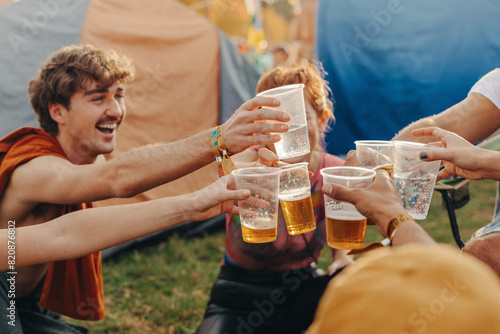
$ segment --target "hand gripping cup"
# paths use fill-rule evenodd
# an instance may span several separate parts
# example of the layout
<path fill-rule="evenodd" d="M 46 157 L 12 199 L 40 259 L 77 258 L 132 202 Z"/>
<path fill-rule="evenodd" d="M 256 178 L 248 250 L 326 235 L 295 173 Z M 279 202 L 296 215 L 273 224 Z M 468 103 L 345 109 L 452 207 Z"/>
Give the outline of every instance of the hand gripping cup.
<path fill-rule="evenodd" d="M 271 242 L 275 240 L 277 236 L 278 206 L 279 201 L 280 169 L 268 167 L 251 167 L 232 170 L 235 180 L 236 189 L 249 189 L 251 192 L 251 197 L 242 201 L 238 201 L 242 234 L 243 240 L 249 243 L 260 243 Z"/>
<path fill-rule="evenodd" d="M 281 105 L 276 108 L 266 108 L 282 110 L 291 114 L 291 119 L 288 123 L 290 127 L 289 131 L 285 133 L 281 133 L 281 140 L 274 144 L 276 152 L 280 159 L 286 159 L 294 157 L 306 155 L 310 152 L 310 147 L 307 129 L 307 122 L 303 92 L 304 84 L 295 84 L 282 86 L 261 92 L 256 96 L 268 96 L 277 98 L 281 101 Z"/>
<path fill-rule="evenodd" d="M 376 140 L 359 140 L 355 141 L 356 147 L 356 159 L 359 167 L 364 167 L 376 170 L 383 169 L 387 171 L 391 177 L 393 177 L 394 147 L 394 142 L 390 141 Z"/>
<path fill-rule="evenodd" d="M 421 220 L 426 218 L 431 201 L 436 180 L 440 165 L 440 161 L 424 162 L 419 159 L 420 152 L 424 150 L 434 150 L 442 149 L 444 148 L 415 142 L 399 141 L 395 141 L 394 182 L 400 194 L 402 203 L 408 214 L 414 219 Z"/>
<path fill-rule="evenodd" d="M 331 248 L 349 250 L 362 248 L 364 244 L 367 218 L 357 211 L 354 205 L 347 202 L 336 200 L 324 194 L 325 205 L 326 225 L 327 243 Z M 370 169 L 359 167 L 345 167 L 331 167 L 322 169 L 320 172 L 323 177 L 323 183 L 330 183 L 339 184 L 349 188 L 367 187 L 373 182 L 376 172 Z"/>
<path fill-rule="evenodd" d="M 280 167 L 281 171 L 279 197 L 282 211 L 287 228 L 288 234 L 293 235 L 305 233 L 316 229 L 315 218 L 312 204 L 311 193 L 311 188 L 309 179 L 308 162 L 299 163 L 282 166 Z"/>

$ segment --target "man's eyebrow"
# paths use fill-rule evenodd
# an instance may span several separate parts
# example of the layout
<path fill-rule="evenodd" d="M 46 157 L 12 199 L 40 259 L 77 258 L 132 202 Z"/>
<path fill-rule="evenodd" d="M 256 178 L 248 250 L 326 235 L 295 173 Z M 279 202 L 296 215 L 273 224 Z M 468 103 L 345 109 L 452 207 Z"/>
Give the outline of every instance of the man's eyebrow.
<path fill-rule="evenodd" d="M 88 91 L 87 90 L 84 94 L 84 96 L 86 96 L 98 93 L 105 93 L 109 91 L 108 88 L 101 88 L 99 89 L 95 89 Z"/>

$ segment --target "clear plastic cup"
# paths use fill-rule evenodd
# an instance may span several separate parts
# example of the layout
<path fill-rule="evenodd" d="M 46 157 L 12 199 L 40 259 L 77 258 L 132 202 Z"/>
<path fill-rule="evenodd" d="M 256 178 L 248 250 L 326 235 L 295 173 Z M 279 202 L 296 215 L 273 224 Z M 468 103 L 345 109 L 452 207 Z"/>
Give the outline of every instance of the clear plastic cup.
<path fill-rule="evenodd" d="M 279 191 L 281 170 L 279 168 L 265 167 L 251 167 L 232 170 L 232 176 L 234 174 L 236 189 L 248 189 L 252 192 L 250 198 L 238 202 L 240 213 L 240 219 L 243 241 L 250 243 L 260 243 L 271 242 L 275 240 L 277 236 L 278 206 L 279 202 Z"/>
<path fill-rule="evenodd" d="M 364 246 L 367 218 L 360 213 L 353 204 L 347 202 L 336 200 L 324 194 L 325 208 L 327 242 L 330 247 L 337 249 L 358 249 Z M 322 169 L 320 172 L 323 178 L 323 183 L 330 183 L 339 184 L 351 188 L 367 187 L 373 182 L 376 172 L 368 168 L 340 166 L 342 167 L 331 167 Z"/>
<path fill-rule="evenodd" d="M 265 107 L 285 111 L 291 114 L 291 119 L 288 123 L 291 128 L 285 133 L 280 133 L 281 139 L 279 142 L 274 144 L 276 152 L 280 159 L 286 159 L 305 155 L 310 153 L 310 146 L 307 128 L 307 122 L 303 92 L 304 84 L 292 84 L 278 87 L 258 93 L 257 96 L 268 96 L 277 98 L 281 101 L 281 105 L 276 108 Z"/>
<path fill-rule="evenodd" d="M 309 177 L 308 162 L 303 162 L 283 166 L 279 168 L 282 170 L 280 180 L 280 191 L 279 196 L 281 208 L 287 228 L 288 234 L 295 235 L 305 233 L 314 230 L 316 226 L 311 194 L 311 189 Z"/>
<path fill-rule="evenodd" d="M 436 180 L 440 165 L 440 161 L 427 162 L 420 160 L 419 156 L 421 151 L 428 150 L 436 150 L 443 149 L 442 147 L 434 146 L 416 142 L 400 141 L 394 141 L 395 149 L 394 174 L 394 182 L 400 194 L 402 203 L 406 211 L 413 219 L 424 220 L 427 216 L 433 193 Z"/>
<path fill-rule="evenodd" d="M 391 177 L 393 176 L 394 148 L 394 142 L 390 141 L 376 140 L 359 140 L 355 141 L 356 147 L 356 159 L 359 167 L 364 167 L 376 170 L 383 169 L 387 171 Z"/>

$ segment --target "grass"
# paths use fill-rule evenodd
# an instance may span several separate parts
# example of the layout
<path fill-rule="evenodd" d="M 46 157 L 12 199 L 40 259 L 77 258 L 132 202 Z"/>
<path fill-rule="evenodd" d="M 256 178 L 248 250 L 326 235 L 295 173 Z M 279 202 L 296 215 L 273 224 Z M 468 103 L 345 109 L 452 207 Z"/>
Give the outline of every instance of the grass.
<path fill-rule="evenodd" d="M 225 247 L 225 235 L 223 230 L 199 237 L 186 239 L 175 235 L 154 240 L 146 246 L 142 245 L 133 249 L 123 252 L 103 263 L 104 279 L 106 294 L 107 316 L 104 320 L 84 324 L 90 327 L 92 333 L 162 333 L 175 334 L 194 333 L 202 318 L 212 285 L 218 274 L 220 263 Z M 494 206 L 496 182 L 486 181 L 470 181 L 471 201 L 456 212 L 462 239 L 465 243 L 473 232 L 490 221 Z M 429 234 L 439 242 L 456 245 L 453 239 L 446 210 L 443 205 L 440 193 L 435 191 L 427 220 L 419 221 Z M 366 242 L 378 241 L 382 239 L 373 226 L 368 226 Z M 330 253 L 326 250 L 320 255 L 319 266 L 325 269 L 331 261 Z"/>

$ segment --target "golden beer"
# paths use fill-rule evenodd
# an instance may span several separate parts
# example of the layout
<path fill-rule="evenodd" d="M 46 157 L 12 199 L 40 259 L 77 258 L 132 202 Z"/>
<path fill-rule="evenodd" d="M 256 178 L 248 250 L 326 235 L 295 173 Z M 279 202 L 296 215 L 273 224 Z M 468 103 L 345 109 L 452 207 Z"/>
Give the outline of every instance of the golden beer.
<path fill-rule="evenodd" d="M 245 224 L 241 223 L 241 228 L 242 236 L 244 241 L 250 243 L 262 243 L 271 242 L 276 240 L 277 234 L 277 223 L 268 222 L 260 223 L 256 220 L 252 223 L 250 219 L 250 224 L 255 226 L 250 227 Z M 247 224 L 249 221 L 247 218 Z"/>
<path fill-rule="evenodd" d="M 310 192 L 309 190 L 305 195 L 306 197 L 296 200 L 282 200 L 280 197 L 280 202 L 282 211 L 285 221 L 287 228 L 288 234 L 293 235 L 305 233 L 313 230 L 316 228 L 315 219 Z"/>
<path fill-rule="evenodd" d="M 331 248 L 347 250 L 362 248 L 364 244 L 366 228 L 367 219 L 347 220 L 330 218 L 326 217 L 326 225 L 327 243 Z"/>
<path fill-rule="evenodd" d="M 377 166 L 371 169 L 375 170 L 373 171 L 382 170 L 380 169 L 386 170 L 391 178 L 393 178 L 393 164 L 386 164 L 388 165 L 383 165 Z"/>

